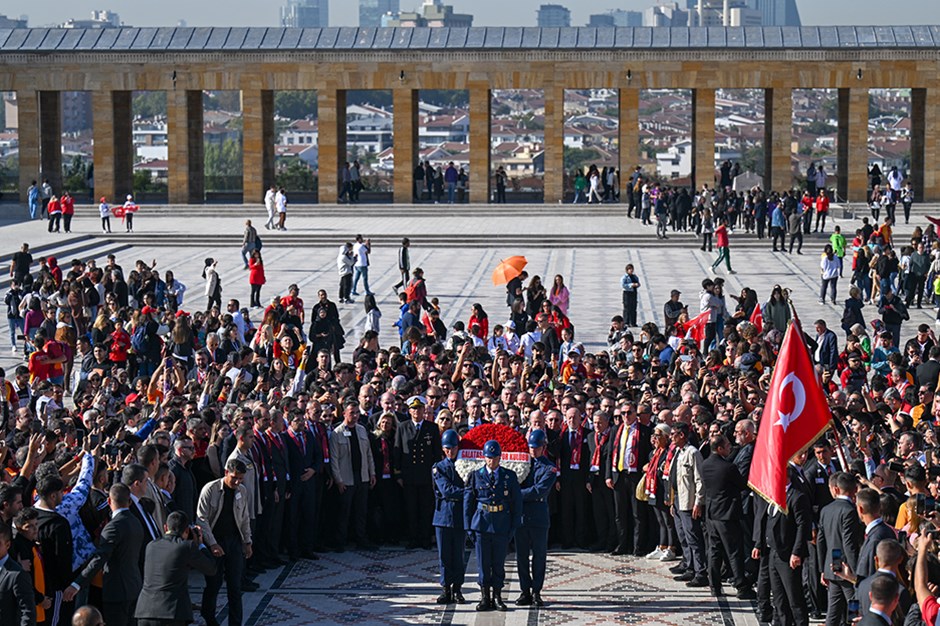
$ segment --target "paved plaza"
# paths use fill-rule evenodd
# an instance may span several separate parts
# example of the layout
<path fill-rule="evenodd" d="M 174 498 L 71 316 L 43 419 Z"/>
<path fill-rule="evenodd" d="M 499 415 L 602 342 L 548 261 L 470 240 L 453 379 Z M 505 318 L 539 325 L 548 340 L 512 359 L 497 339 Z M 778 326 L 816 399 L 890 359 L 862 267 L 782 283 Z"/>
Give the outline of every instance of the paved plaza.
<path fill-rule="evenodd" d="M 662 320 L 662 307 L 671 289 L 678 288 L 693 314 L 698 312 L 698 293 L 715 255 L 700 251 L 692 235 L 672 234 L 667 242 L 657 243 L 650 228 L 622 217 L 622 207 L 581 208 L 569 215 L 567 207 L 542 206 L 478 207 L 422 206 L 401 213 L 389 207 L 294 207 L 285 232 L 265 232 L 263 211 L 250 207 L 185 207 L 141 209 L 133 236 L 123 233 L 118 219 L 111 235 L 101 235 L 99 222 L 88 209 L 80 209 L 70 235 L 46 233 L 45 223 L 21 221 L 18 207 L 6 206 L 0 224 L 0 253 L 5 264 L 23 242 L 29 242 L 38 255 L 56 255 L 66 271 L 71 258 L 96 258 L 101 265 L 111 251 L 127 272 L 137 259 L 156 261 L 158 269 L 171 270 L 188 288 L 182 308 L 192 311 L 205 305 L 201 268 L 204 257 L 218 258 L 224 298 L 235 297 L 247 304 L 249 289 L 238 246 L 245 218 L 253 219 L 263 238 L 267 281 L 261 299 L 285 293 L 287 284 L 298 283 L 308 310 L 322 286 L 335 301 L 338 281 L 335 259 L 338 246 L 360 232 L 375 239 L 370 279 L 382 313 L 381 345 L 396 343 L 397 300 L 391 286 L 398 280 L 395 238 L 407 233 L 412 239 L 412 266 L 425 268 L 430 296 L 440 298 L 445 323 L 468 319 L 471 304 L 478 301 L 488 311 L 492 325 L 508 319 L 504 287 L 491 285 L 490 273 L 501 258 L 521 253 L 529 259 L 528 271 L 547 280 L 561 273 L 572 292 L 570 314 L 579 339 L 591 350 L 603 347 L 611 315 L 621 312 L 620 276 L 626 263 L 634 263 L 641 282 L 639 320 Z M 573 552 L 551 552 L 545 597 L 551 606 L 542 610 L 513 609 L 505 614 L 476 614 L 475 559 L 468 566 L 468 605 L 446 609 L 436 605 L 436 552 L 387 549 L 371 553 L 326 554 L 318 561 L 300 561 L 258 578 L 262 590 L 245 596 L 245 613 L 248 625 L 353 624 L 521 624 L 742 625 L 755 625 L 752 608 L 732 598 L 717 599 L 673 581 L 664 565 L 639 559 Z M 807 235 L 803 255 L 771 254 L 770 243 L 737 232 L 732 238 L 733 276 L 720 269 L 731 295 L 746 286 L 756 289 L 762 302 L 775 282 L 792 289 L 795 304 L 806 325 L 820 316 L 837 328 L 843 307 L 818 304 L 819 258 L 826 237 Z M 365 318 L 360 297 L 354 305 L 339 305 L 350 355 Z M 921 206 L 910 227 L 899 226 L 896 241 L 903 241 L 933 208 Z M 912 310 L 911 332 L 915 323 L 933 321 L 933 309 Z M 20 363 L 3 348 L 0 365 L 8 369 Z M 507 599 L 519 594 L 512 566 Z M 839 285 L 839 301 L 847 294 L 849 271 Z M 854 232 L 855 220 L 839 219 L 845 233 Z M 193 577 L 193 599 L 198 602 L 201 579 Z M 874 307 L 865 307 L 866 320 L 876 315 Z M 529 243 L 513 244 L 524 235 Z M 7 286 L 6 268 L 0 286 Z"/>

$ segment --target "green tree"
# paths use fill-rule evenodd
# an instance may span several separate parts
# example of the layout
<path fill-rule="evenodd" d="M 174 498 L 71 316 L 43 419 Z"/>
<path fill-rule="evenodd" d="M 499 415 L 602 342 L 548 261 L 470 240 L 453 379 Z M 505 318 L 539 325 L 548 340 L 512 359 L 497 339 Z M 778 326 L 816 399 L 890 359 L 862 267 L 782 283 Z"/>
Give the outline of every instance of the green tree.
<path fill-rule="evenodd" d="M 208 91 L 203 93 L 204 110 L 217 111 L 237 112 L 241 111 L 241 91 Z"/>
<path fill-rule="evenodd" d="M 224 191 L 235 190 L 241 187 L 242 167 L 242 142 L 229 139 L 219 144 L 209 144 L 205 146 L 204 169 L 207 191 Z"/>
<path fill-rule="evenodd" d="M 305 162 L 298 158 L 294 158 L 289 160 L 285 166 L 279 169 L 275 177 L 275 182 L 278 187 L 282 187 L 289 191 L 314 191 L 317 187 L 317 179 L 314 173 L 311 169 Z"/>
<path fill-rule="evenodd" d="M 63 190 L 67 190 L 73 193 L 88 190 L 88 163 L 81 155 L 76 155 L 67 163 L 63 164 Z"/>
<path fill-rule="evenodd" d="M 425 103 L 443 107 L 454 108 L 467 108 L 469 105 L 469 92 L 466 90 L 421 90 L 420 95 L 420 100 Z"/>
<path fill-rule="evenodd" d="M 145 118 L 152 118 L 160 116 L 165 116 L 167 112 L 166 91 L 142 91 L 135 94 L 133 99 L 132 106 L 133 115 Z"/>
<path fill-rule="evenodd" d="M 806 126 L 806 132 L 809 134 L 818 136 L 830 134 L 836 131 L 836 127 L 822 120 L 815 120 Z"/>
<path fill-rule="evenodd" d="M 132 185 L 135 194 L 146 193 L 165 192 L 168 186 L 164 183 L 155 181 L 148 171 L 138 170 L 133 173 Z"/>
<path fill-rule="evenodd" d="M 745 150 L 741 160 L 742 171 L 750 171 L 762 176 L 765 168 L 765 151 L 763 146 L 755 146 Z"/>
<path fill-rule="evenodd" d="M 370 105 L 381 108 L 388 108 L 392 106 L 392 92 L 389 90 L 349 90 L 346 97 L 347 105 Z"/>
<path fill-rule="evenodd" d="M 563 153 L 563 161 L 565 173 L 569 173 L 577 169 L 583 169 L 592 164 L 596 164 L 600 158 L 600 154 L 593 148 L 584 149 L 572 148 L 565 146 Z"/>
<path fill-rule="evenodd" d="M 274 98 L 274 110 L 276 116 L 291 120 L 310 119 L 316 118 L 318 110 L 317 95 L 315 91 L 308 91 L 291 90 L 287 91 L 276 91 Z"/>

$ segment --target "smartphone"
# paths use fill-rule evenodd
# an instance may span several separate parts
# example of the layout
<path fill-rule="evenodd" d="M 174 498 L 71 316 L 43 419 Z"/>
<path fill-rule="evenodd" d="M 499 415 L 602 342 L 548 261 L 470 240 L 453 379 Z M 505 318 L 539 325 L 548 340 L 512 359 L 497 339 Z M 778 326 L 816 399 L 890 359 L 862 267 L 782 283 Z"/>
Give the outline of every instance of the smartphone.
<path fill-rule="evenodd" d="M 888 463 L 889 467 L 889 470 L 896 473 L 903 473 L 906 468 L 903 462 L 897 461 L 892 461 Z"/>
<path fill-rule="evenodd" d="M 860 605 L 858 600 L 848 600 L 848 623 L 852 623 L 860 617 Z"/>
<path fill-rule="evenodd" d="M 841 548 L 832 548 L 832 561 L 831 568 L 833 572 L 841 572 L 843 568 L 843 552 Z"/>

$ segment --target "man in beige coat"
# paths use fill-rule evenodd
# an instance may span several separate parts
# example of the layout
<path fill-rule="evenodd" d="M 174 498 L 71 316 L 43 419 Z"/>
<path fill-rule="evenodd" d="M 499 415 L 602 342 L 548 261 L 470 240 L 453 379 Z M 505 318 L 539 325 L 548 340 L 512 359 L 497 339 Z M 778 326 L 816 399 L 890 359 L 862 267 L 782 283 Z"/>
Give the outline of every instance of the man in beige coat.
<path fill-rule="evenodd" d="M 704 513 L 704 489 L 701 472 L 702 458 L 698 449 L 689 442 L 690 426 L 682 421 L 672 425 L 671 439 L 678 451 L 670 471 L 670 480 L 675 490 L 674 513 L 677 532 L 682 546 L 683 561 L 672 570 L 676 580 L 685 581 L 689 587 L 708 587 L 702 525 Z"/>
<path fill-rule="evenodd" d="M 358 423 L 360 414 L 358 400 L 350 395 L 344 402 L 344 422 L 334 429 L 329 445 L 331 461 L 330 466 L 333 478 L 339 492 L 340 508 L 337 523 L 337 551 L 344 551 L 349 527 L 351 522 L 353 530 L 353 537 L 360 549 L 374 549 L 367 539 L 366 530 L 368 499 L 368 492 L 375 485 L 376 477 L 370 442 L 366 429 Z"/>

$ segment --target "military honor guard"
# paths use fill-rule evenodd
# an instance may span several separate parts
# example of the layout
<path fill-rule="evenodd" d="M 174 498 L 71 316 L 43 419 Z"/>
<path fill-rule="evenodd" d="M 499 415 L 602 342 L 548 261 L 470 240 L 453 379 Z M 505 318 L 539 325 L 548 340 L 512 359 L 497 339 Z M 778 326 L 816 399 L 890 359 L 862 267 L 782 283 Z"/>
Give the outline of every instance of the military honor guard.
<path fill-rule="evenodd" d="M 435 509 L 433 519 L 440 561 L 440 583 L 443 591 L 437 600 L 438 604 L 464 603 L 465 599 L 461 590 L 466 570 L 464 516 L 463 512 L 465 485 L 456 468 L 455 463 L 458 454 L 459 435 L 453 430 L 446 430 L 440 438 L 445 458 L 433 466 L 432 473 L 435 496 Z"/>
<path fill-rule="evenodd" d="M 516 529 L 515 536 L 516 557 L 521 593 L 515 603 L 518 606 L 535 605 L 541 607 L 545 605 L 540 595 L 545 579 L 550 518 L 548 498 L 558 478 L 558 469 L 545 455 L 547 438 L 544 430 L 532 430 L 528 436 L 528 445 L 531 458 L 530 471 L 521 486 L 522 506 L 522 524 Z"/>
<path fill-rule="evenodd" d="M 464 496 L 464 515 L 465 527 L 475 533 L 477 558 L 479 571 L 478 579 L 482 594 L 482 598 L 476 607 L 476 611 L 508 610 L 501 594 L 505 581 L 505 563 L 510 539 L 522 523 L 522 495 L 517 476 L 513 471 L 500 466 L 501 450 L 498 441 L 490 440 L 484 444 L 483 451 L 485 466 L 469 475 Z"/>

